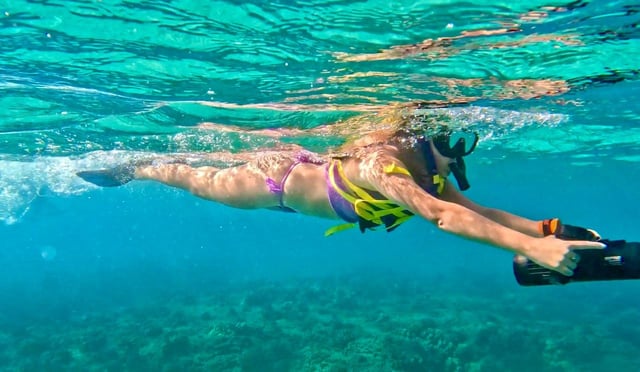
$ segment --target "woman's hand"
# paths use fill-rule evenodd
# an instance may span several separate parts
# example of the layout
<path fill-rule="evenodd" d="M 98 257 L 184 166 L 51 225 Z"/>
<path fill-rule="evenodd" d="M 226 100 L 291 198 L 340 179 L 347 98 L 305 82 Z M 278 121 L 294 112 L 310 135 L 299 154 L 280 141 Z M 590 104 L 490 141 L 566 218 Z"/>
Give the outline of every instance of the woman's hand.
<path fill-rule="evenodd" d="M 602 249 L 606 246 L 602 243 L 590 241 L 574 241 L 562 240 L 552 236 L 546 236 L 548 237 L 535 239 L 535 244 L 524 254 L 529 258 L 543 267 L 556 271 L 567 276 L 572 276 L 580 258 L 579 253 L 574 251 L 586 249 Z"/>

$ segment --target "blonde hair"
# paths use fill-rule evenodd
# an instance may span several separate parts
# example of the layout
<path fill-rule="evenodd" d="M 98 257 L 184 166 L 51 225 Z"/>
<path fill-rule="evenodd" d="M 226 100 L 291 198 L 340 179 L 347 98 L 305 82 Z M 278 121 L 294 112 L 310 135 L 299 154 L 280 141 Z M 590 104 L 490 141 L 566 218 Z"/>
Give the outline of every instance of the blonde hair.
<path fill-rule="evenodd" d="M 339 148 L 337 152 L 346 153 L 351 155 L 369 151 L 368 147 L 385 144 L 400 139 L 415 138 L 436 133 L 445 127 L 440 117 L 425 108 L 433 106 L 423 102 L 411 102 L 390 105 L 375 113 L 370 113 L 357 116 L 336 124 L 336 130 L 346 138 L 346 143 Z"/>

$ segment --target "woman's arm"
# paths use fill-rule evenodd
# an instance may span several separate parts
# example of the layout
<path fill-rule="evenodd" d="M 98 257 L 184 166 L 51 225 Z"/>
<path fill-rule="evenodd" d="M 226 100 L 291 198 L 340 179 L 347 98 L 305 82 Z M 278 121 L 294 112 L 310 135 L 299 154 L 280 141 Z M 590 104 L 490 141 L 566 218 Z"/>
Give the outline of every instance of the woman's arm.
<path fill-rule="evenodd" d="M 433 197 L 422 189 L 410 176 L 400 173 L 387 173 L 384 169 L 394 169 L 393 165 L 400 167 L 406 167 L 399 160 L 383 151 L 373 153 L 358 164 L 358 173 L 362 186 L 377 190 L 391 200 L 430 221 L 443 230 L 470 239 L 506 249 L 514 253 L 526 256 L 543 266 L 566 275 L 571 275 L 577 263 L 576 254 L 571 250 L 576 249 L 586 249 L 603 248 L 604 244 L 584 241 L 567 241 L 558 239 L 552 236 L 544 238 L 537 238 L 496 222 L 462 205 Z"/>
<path fill-rule="evenodd" d="M 441 197 L 444 200 L 458 204 L 470 209 L 495 222 L 533 237 L 542 237 L 544 236 L 540 228 L 540 221 L 535 221 L 509 213 L 500 209 L 489 208 L 479 205 L 467 198 L 459 191 L 455 187 L 452 183 L 447 180 L 447 184 Z"/>
<path fill-rule="evenodd" d="M 360 181 L 369 185 L 362 185 L 380 192 L 391 200 L 430 221 L 443 230 L 471 239 L 502 247 L 515 253 L 524 254 L 535 241 L 533 237 L 489 219 L 471 208 L 464 205 L 436 198 L 426 192 L 408 175 L 403 173 L 385 172 L 385 169 L 394 169 L 393 165 L 406 169 L 406 165 L 385 150 L 381 149 L 368 155 L 358 163 Z"/>

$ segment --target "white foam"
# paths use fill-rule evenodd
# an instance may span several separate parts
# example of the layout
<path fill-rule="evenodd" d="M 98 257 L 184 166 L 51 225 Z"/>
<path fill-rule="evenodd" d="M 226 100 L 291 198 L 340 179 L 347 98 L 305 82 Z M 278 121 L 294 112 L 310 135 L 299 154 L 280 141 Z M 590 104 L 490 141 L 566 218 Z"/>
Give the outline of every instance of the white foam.
<path fill-rule="evenodd" d="M 569 120 L 569 115 L 545 112 L 525 112 L 492 108 L 492 107 L 471 106 L 469 107 L 447 108 L 440 108 L 420 110 L 415 110 L 414 114 L 417 120 L 416 124 L 419 125 L 422 120 L 436 120 L 434 123 L 436 126 L 443 123 L 451 127 L 458 128 L 472 128 L 481 132 L 484 137 L 490 137 L 493 132 L 502 133 L 514 131 L 521 128 L 534 126 L 539 127 L 554 127 Z"/>
<path fill-rule="evenodd" d="M 63 157 L 24 157 L 16 158 L 0 157 L 0 220 L 6 224 L 13 224 L 17 222 L 28 212 L 31 205 L 38 197 L 51 196 L 77 195 L 95 187 L 77 177 L 75 173 L 80 170 L 109 167 L 132 158 L 137 154 L 118 151 L 107 152 L 99 151 L 75 158 Z"/>

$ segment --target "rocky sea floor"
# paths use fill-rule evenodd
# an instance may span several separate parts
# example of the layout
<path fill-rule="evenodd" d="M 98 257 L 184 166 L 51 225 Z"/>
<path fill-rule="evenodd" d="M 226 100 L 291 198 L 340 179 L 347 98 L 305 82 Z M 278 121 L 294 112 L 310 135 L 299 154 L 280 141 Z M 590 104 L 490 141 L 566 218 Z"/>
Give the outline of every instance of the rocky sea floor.
<path fill-rule="evenodd" d="M 617 299 L 613 294 L 601 305 L 584 296 L 590 289 L 584 285 L 578 292 L 567 289 L 567 296 L 549 296 L 542 293 L 562 294 L 562 290 L 543 293 L 539 289 L 499 288 L 479 283 L 462 287 L 443 284 L 446 280 L 408 278 L 395 275 L 360 275 L 316 279 L 235 282 L 221 289 L 153 298 L 128 306 L 56 317 L 38 316 L 26 321 L 16 321 L 0 313 L 0 369 L 9 371 L 404 371 L 587 371 L 640 370 L 640 326 L 637 321 L 639 312 L 619 307 L 607 309 Z"/>

